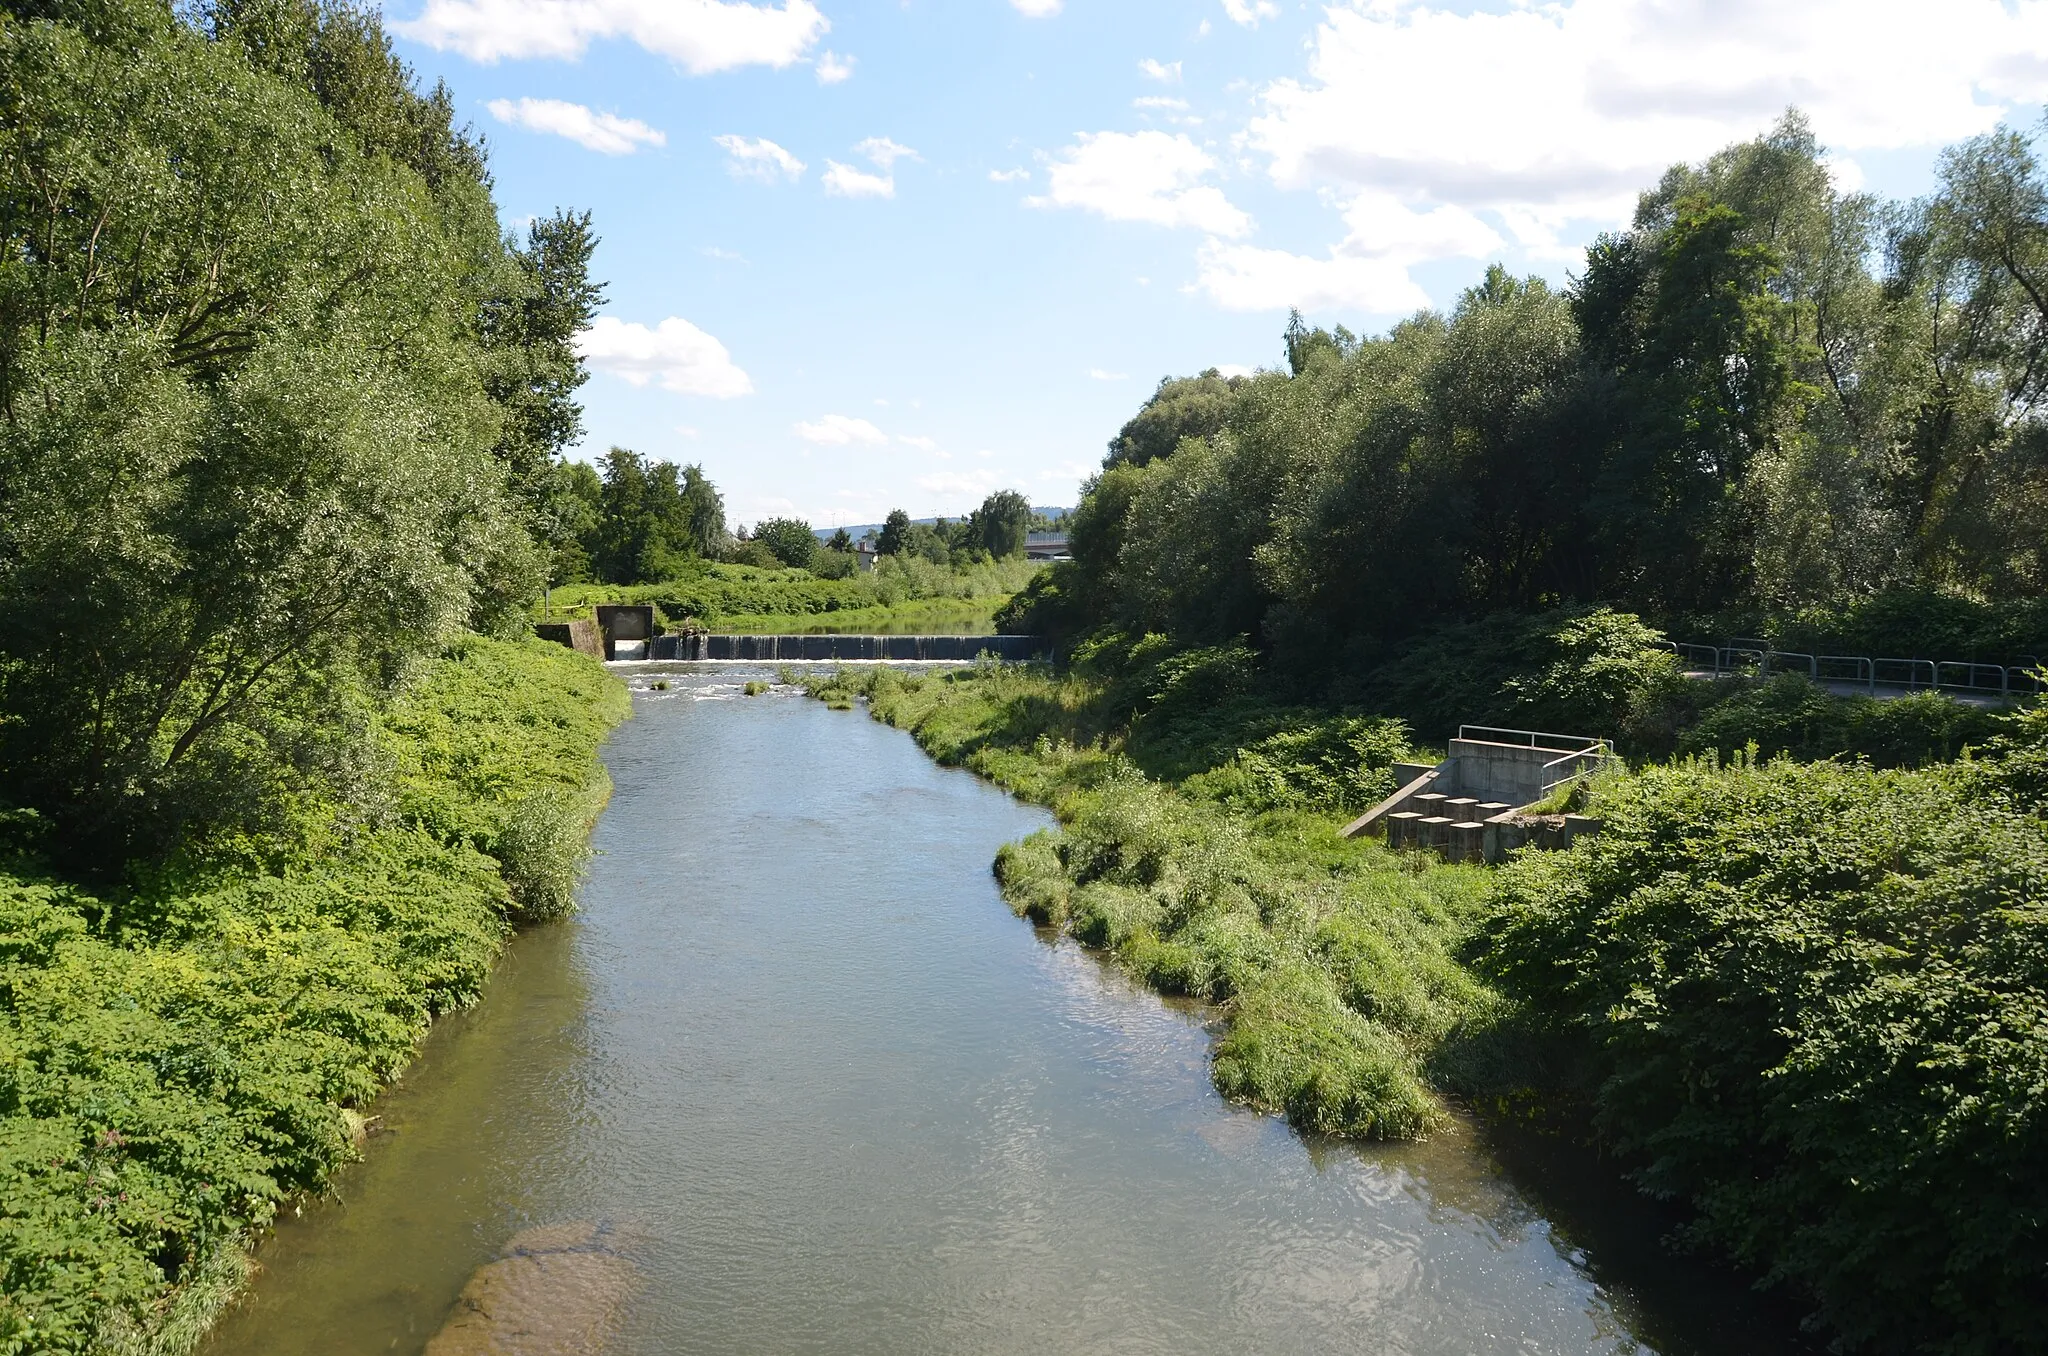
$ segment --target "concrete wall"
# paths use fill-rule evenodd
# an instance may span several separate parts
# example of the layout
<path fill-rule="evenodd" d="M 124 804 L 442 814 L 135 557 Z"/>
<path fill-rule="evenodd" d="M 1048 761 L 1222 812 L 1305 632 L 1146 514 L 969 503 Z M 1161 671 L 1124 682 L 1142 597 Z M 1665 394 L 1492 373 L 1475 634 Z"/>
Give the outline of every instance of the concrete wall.
<path fill-rule="evenodd" d="M 1454 738 L 1447 749 L 1453 766 L 1449 776 L 1459 794 L 1520 806 L 1542 798 L 1546 779 L 1557 779 L 1574 765 L 1568 764 L 1546 774 L 1545 765 L 1580 750 L 1556 748 L 1539 748 Z"/>
<path fill-rule="evenodd" d="M 655 637 L 652 659 L 767 662 L 825 662 L 855 660 L 944 661 L 972 660 L 985 652 L 1003 660 L 1018 661 L 1046 656 L 1049 648 L 1041 638 L 1025 636 L 912 636 L 808 635 L 752 636 L 699 634 Z"/>
<path fill-rule="evenodd" d="M 542 639 L 554 642 L 599 659 L 607 657 L 602 635 L 595 621 L 579 620 L 562 623 L 544 623 L 535 625 L 535 633 Z"/>

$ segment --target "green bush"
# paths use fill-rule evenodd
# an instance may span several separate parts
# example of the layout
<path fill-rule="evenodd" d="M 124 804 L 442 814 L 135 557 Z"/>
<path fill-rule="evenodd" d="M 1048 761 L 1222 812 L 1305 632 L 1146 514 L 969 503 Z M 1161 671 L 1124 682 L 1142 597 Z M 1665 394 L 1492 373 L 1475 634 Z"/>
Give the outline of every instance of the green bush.
<path fill-rule="evenodd" d="M 1644 691 L 1667 687 L 1677 673 L 1677 662 L 1660 633 L 1632 615 L 1601 607 L 1561 609 L 1533 614 L 1501 614 L 1477 621 L 1440 624 L 1406 643 L 1394 658 L 1378 665 L 1343 695 L 1361 708 L 1402 717 L 1426 737 L 1448 737 L 1462 723 L 1487 724 L 1611 738 L 1621 734 Z"/>
<path fill-rule="evenodd" d="M 1555 1030 L 1585 1045 L 1599 1070 L 1597 1121 L 1648 1191 L 1685 1202 L 1696 1214 L 1688 1233 L 1814 1299 L 1820 1319 L 1853 1349 L 1973 1354 L 2039 1349 L 2041 1280 L 2048 1266 L 2048 894 L 2048 822 L 1981 793 L 1982 770 L 1884 771 L 1860 765 L 1692 761 L 1605 783 L 1596 806 L 1606 828 L 1568 853 L 1524 855 L 1499 875 L 1498 912 L 1479 954 L 1483 969 Z"/>
<path fill-rule="evenodd" d="M 89 895 L 24 858 L 0 868 L 0 1289 L 0 1353 L 83 1352 L 122 1334 L 194 1336 L 241 1280 L 238 1247 L 292 1193 L 319 1189 L 351 1151 L 347 1110 L 364 1106 L 410 1057 L 434 1016 L 475 999 L 515 916 L 559 911 L 573 882 L 587 815 L 602 785 L 593 760 L 598 743 L 624 710 L 622 692 L 596 663 L 555 645 L 471 640 L 431 667 L 399 700 L 380 733 L 402 823 L 366 824 L 351 815 L 305 811 L 295 839 L 202 844 L 125 895 Z"/>
<path fill-rule="evenodd" d="M 1784 753 L 1803 762 L 1845 755 L 1862 756 L 1882 767 L 1913 767 L 1954 760 L 1970 745 L 1982 745 L 1999 730 L 1999 715 L 1930 691 L 1882 701 L 1865 696 L 1837 697 L 1800 674 L 1780 674 L 1762 683 L 1743 685 L 1701 713 L 1697 724 L 1677 734 L 1677 751 L 1687 755 L 1715 751 L 1727 757 L 1753 744 L 1765 757 Z"/>

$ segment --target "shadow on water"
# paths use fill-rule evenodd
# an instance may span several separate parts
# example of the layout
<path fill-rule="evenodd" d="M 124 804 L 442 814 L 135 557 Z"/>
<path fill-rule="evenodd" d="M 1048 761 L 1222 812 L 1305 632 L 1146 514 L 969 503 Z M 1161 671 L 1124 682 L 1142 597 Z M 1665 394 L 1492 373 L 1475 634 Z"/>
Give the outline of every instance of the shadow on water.
<path fill-rule="evenodd" d="M 405 1079 L 377 1105 L 381 1130 L 329 1200 L 286 1220 L 259 1253 L 264 1270 L 208 1346 L 209 1356 L 734 1353 L 1415 1353 L 1794 1353 L 1782 1322 L 1734 1284 L 1658 1253 L 1626 1195 L 1462 1123 L 1425 1145 L 1366 1146 L 1301 1139 L 1279 1120 L 1223 1105 L 1208 1080 L 1209 1011 L 1160 999 L 1076 944 L 1038 935 L 1000 902 L 988 866 L 997 846 L 1048 821 L 967 774 L 934 767 L 901 732 L 787 694 L 744 697 L 745 672 L 635 671 L 637 715 L 606 752 L 616 787 L 578 919 L 517 938 L 477 1008 L 440 1024 Z"/>

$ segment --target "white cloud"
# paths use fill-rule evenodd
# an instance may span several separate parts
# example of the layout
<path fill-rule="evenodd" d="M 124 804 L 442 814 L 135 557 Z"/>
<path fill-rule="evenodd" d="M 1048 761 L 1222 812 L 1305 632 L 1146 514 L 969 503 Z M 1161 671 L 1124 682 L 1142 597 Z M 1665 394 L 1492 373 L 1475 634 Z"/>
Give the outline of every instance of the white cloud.
<path fill-rule="evenodd" d="M 664 319 L 654 329 L 602 315 L 578 337 L 578 350 L 592 367 L 621 377 L 634 386 L 644 386 L 655 380 L 666 390 L 718 398 L 729 398 L 750 394 L 754 388 L 748 375 L 733 362 L 724 344 L 679 316 Z"/>
<path fill-rule="evenodd" d="M 990 170 L 987 177 L 991 182 L 1000 183 L 1015 182 L 1030 179 L 1031 171 L 1027 168 L 1018 167 L 1007 170 Z"/>
<path fill-rule="evenodd" d="M 1394 259 L 1334 255 L 1320 258 L 1243 245 L 1228 245 L 1212 240 L 1199 252 L 1197 288 L 1228 311 L 1264 311 L 1298 307 L 1305 311 L 1340 309 L 1386 314 L 1412 311 L 1428 305 L 1428 295 L 1410 277 L 1406 265 Z"/>
<path fill-rule="evenodd" d="M 641 121 L 598 112 L 578 104 L 552 99 L 522 98 L 518 100 L 494 99 L 486 105 L 493 116 L 503 123 L 564 137 L 594 151 L 610 155 L 628 155 L 643 145 L 657 147 L 667 144 L 665 134 Z"/>
<path fill-rule="evenodd" d="M 1216 367 L 1218 375 L 1225 378 L 1250 377 L 1255 375 L 1256 369 L 1249 366 L 1234 364 L 1223 364 Z"/>
<path fill-rule="evenodd" d="M 1141 96 L 1132 100 L 1132 106 L 1139 109 L 1186 112 L 1190 106 L 1186 100 L 1171 96 Z"/>
<path fill-rule="evenodd" d="M 801 421 L 794 425 L 795 432 L 807 442 L 822 445 L 876 445 L 888 442 L 888 436 L 872 423 L 866 420 L 841 414 L 828 414 L 816 421 Z"/>
<path fill-rule="evenodd" d="M 849 197 L 876 197 L 893 198 L 895 190 L 892 177 L 867 173 L 839 162 L 828 159 L 823 181 L 826 192 L 831 195 Z"/>
<path fill-rule="evenodd" d="M 816 81 L 823 86 L 842 82 L 851 77 L 857 58 L 838 54 L 828 50 L 819 55 L 815 70 Z"/>
<path fill-rule="evenodd" d="M 804 163 L 778 144 L 764 138 L 729 135 L 713 136 L 713 141 L 728 152 L 728 170 L 734 177 L 755 179 L 765 182 L 775 182 L 785 178 L 793 180 L 801 176 L 805 169 Z"/>
<path fill-rule="evenodd" d="M 915 485 L 929 493 L 950 495 L 977 500 L 997 488 L 1003 477 L 1000 473 L 989 470 L 942 472 L 916 478 Z"/>
<path fill-rule="evenodd" d="M 1222 0 L 1223 8 L 1228 18 L 1241 25 L 1256 26 L 1262 19 L 1277 18 L 1281 10 L 1270 0 Z"/>
<path fill-rule="evenodd" d="M 1211 241 L 1199 257 L 1198 288 L 1227 309 L 1253 311 L 1298 307 L 1306 311 L 1341 308 L 1383 313 L 1404 313 L 1428 305 L 1427 296 L 1408 274 L 1411 265 L 1444 258 L 1482 257 L 1505 246 L 1500 234 L 1466 209 L 1445 204 L 1417 212 L 1389 193 L 1369 189 L 1358 194 L 1343 211 L 1350 232 L 1322 258 Z"/>
<path fill-rule="evenodd" d="M 1025 200 L 1032 206 L 1083 207 L 1115 220 L 1140 221 L 1171 227 L 1190 227 L 1214 236 L 1235 237 L 1248 233 L 1253 223 L 1215 187 L 1198 183 L 1215 165 L 1214 159 L 1186 136 L 1148 130 L 1135 133 L 1084 133 L 1048 167 L 1049 193 Z"/>
<path fill-rule="evenodd" d="M 576 59 L 594 39 L 624 38 L 676 62 L 694 76 L 759 64 L 782 68 L 800 59 L 831 26 L 812 0 L 784 0 L 779 4 L 741 3 L 736 0 L 427 0 L 418 18 L 388 24 L 395 33 L 439 50 L 452 50 L 481 63 L 524 58 Z"/>
<path fill-rule="evenodd" d="M 1121 381 L 1127 379 L 1128 374 L 1106 370 L 1101 368 L 1090 368 L 1087 375 L 1092 379 L 1100 381 Z"/>
<path fill-rule="evenodd" d="M 727 250 L 717 246 L 704 246 L 698 251 L 707 257 L 723 261 L 746 262 L 745 257 L 736 252 Z"/>
<path fill-rule="evenodd" d="M 1170 63 L 1162 63 L 1152 58 L 1145 58 L 1138 62 L 1139 71 L 1148 78 L 1165 83 L 1179 83 L 1182 73 L 1182 63 L 1178 61 Z"/>
<path fill-rule="evenodd" d="M 870 137 L 856 144 L 853 149 L 867 158 L 885 172 L 890 171 L 897 160 L 906 158 L 916 160 L 922 159 L 915 150 L 901 145 L 886 137 Z"/>
<path fill-rule="evenodd" d="M 1020 13 L 1027 17 L 1038 18 L 1055 16 L 1062 10 L 1063 0 L 1011 0 L 1013 7 Z"/>
<path fill-rule="evenodd" d="M 1312 43 L 1306 80 L 1284 79 L 1266 88 L 1246 142 L 1267 157 L 1277 184 L 1370 186 L 1472 209 L 1497 210 L 1516 237 L 1539 250 L 1554 247 L 1568 225 L 1615 225 L 1668 165 L 1755 135 L 1792 104 L 1806 112 L 1822 142 L 1848 151 L 1931 145 L 1983 131 L 2004 116 L 2031 117 L 2048 92 L 2048 5 L 2033 0 L 1648 0 L 1568 0 L 1463 14 L 1421 3 L 1329 4 Z"/>
<path fill-rule="evenodd" d="M 928 452 L 939 452 L 937 440 L 924 436 L 898 435 L 897 441 L 906 445 L 912 446 Z"/>

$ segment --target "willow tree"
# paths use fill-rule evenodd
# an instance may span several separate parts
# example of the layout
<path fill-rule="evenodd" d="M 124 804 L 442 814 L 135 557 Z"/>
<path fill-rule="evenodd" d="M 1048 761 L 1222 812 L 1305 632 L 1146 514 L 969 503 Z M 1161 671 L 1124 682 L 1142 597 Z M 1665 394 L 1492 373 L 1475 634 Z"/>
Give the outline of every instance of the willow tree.
<path fill-rule="evenodd" d="M 481 148 L 451 124 L 445 92 L 421 94 L 362 11 L 286 2 L 180 9 L 146 0 L 79 1 L 0 12 L 0 635 L 0 786 L 112 860 L 163 841 L 185 824 L 250 818 L 305 790 L 348 786 L 376 695 L 464 626 L 504 626 L 539 586 L 539 559 L 496 449 L 520 413 L 492 397 L 483 313 L 520 272 L 499 233 Z"/>

